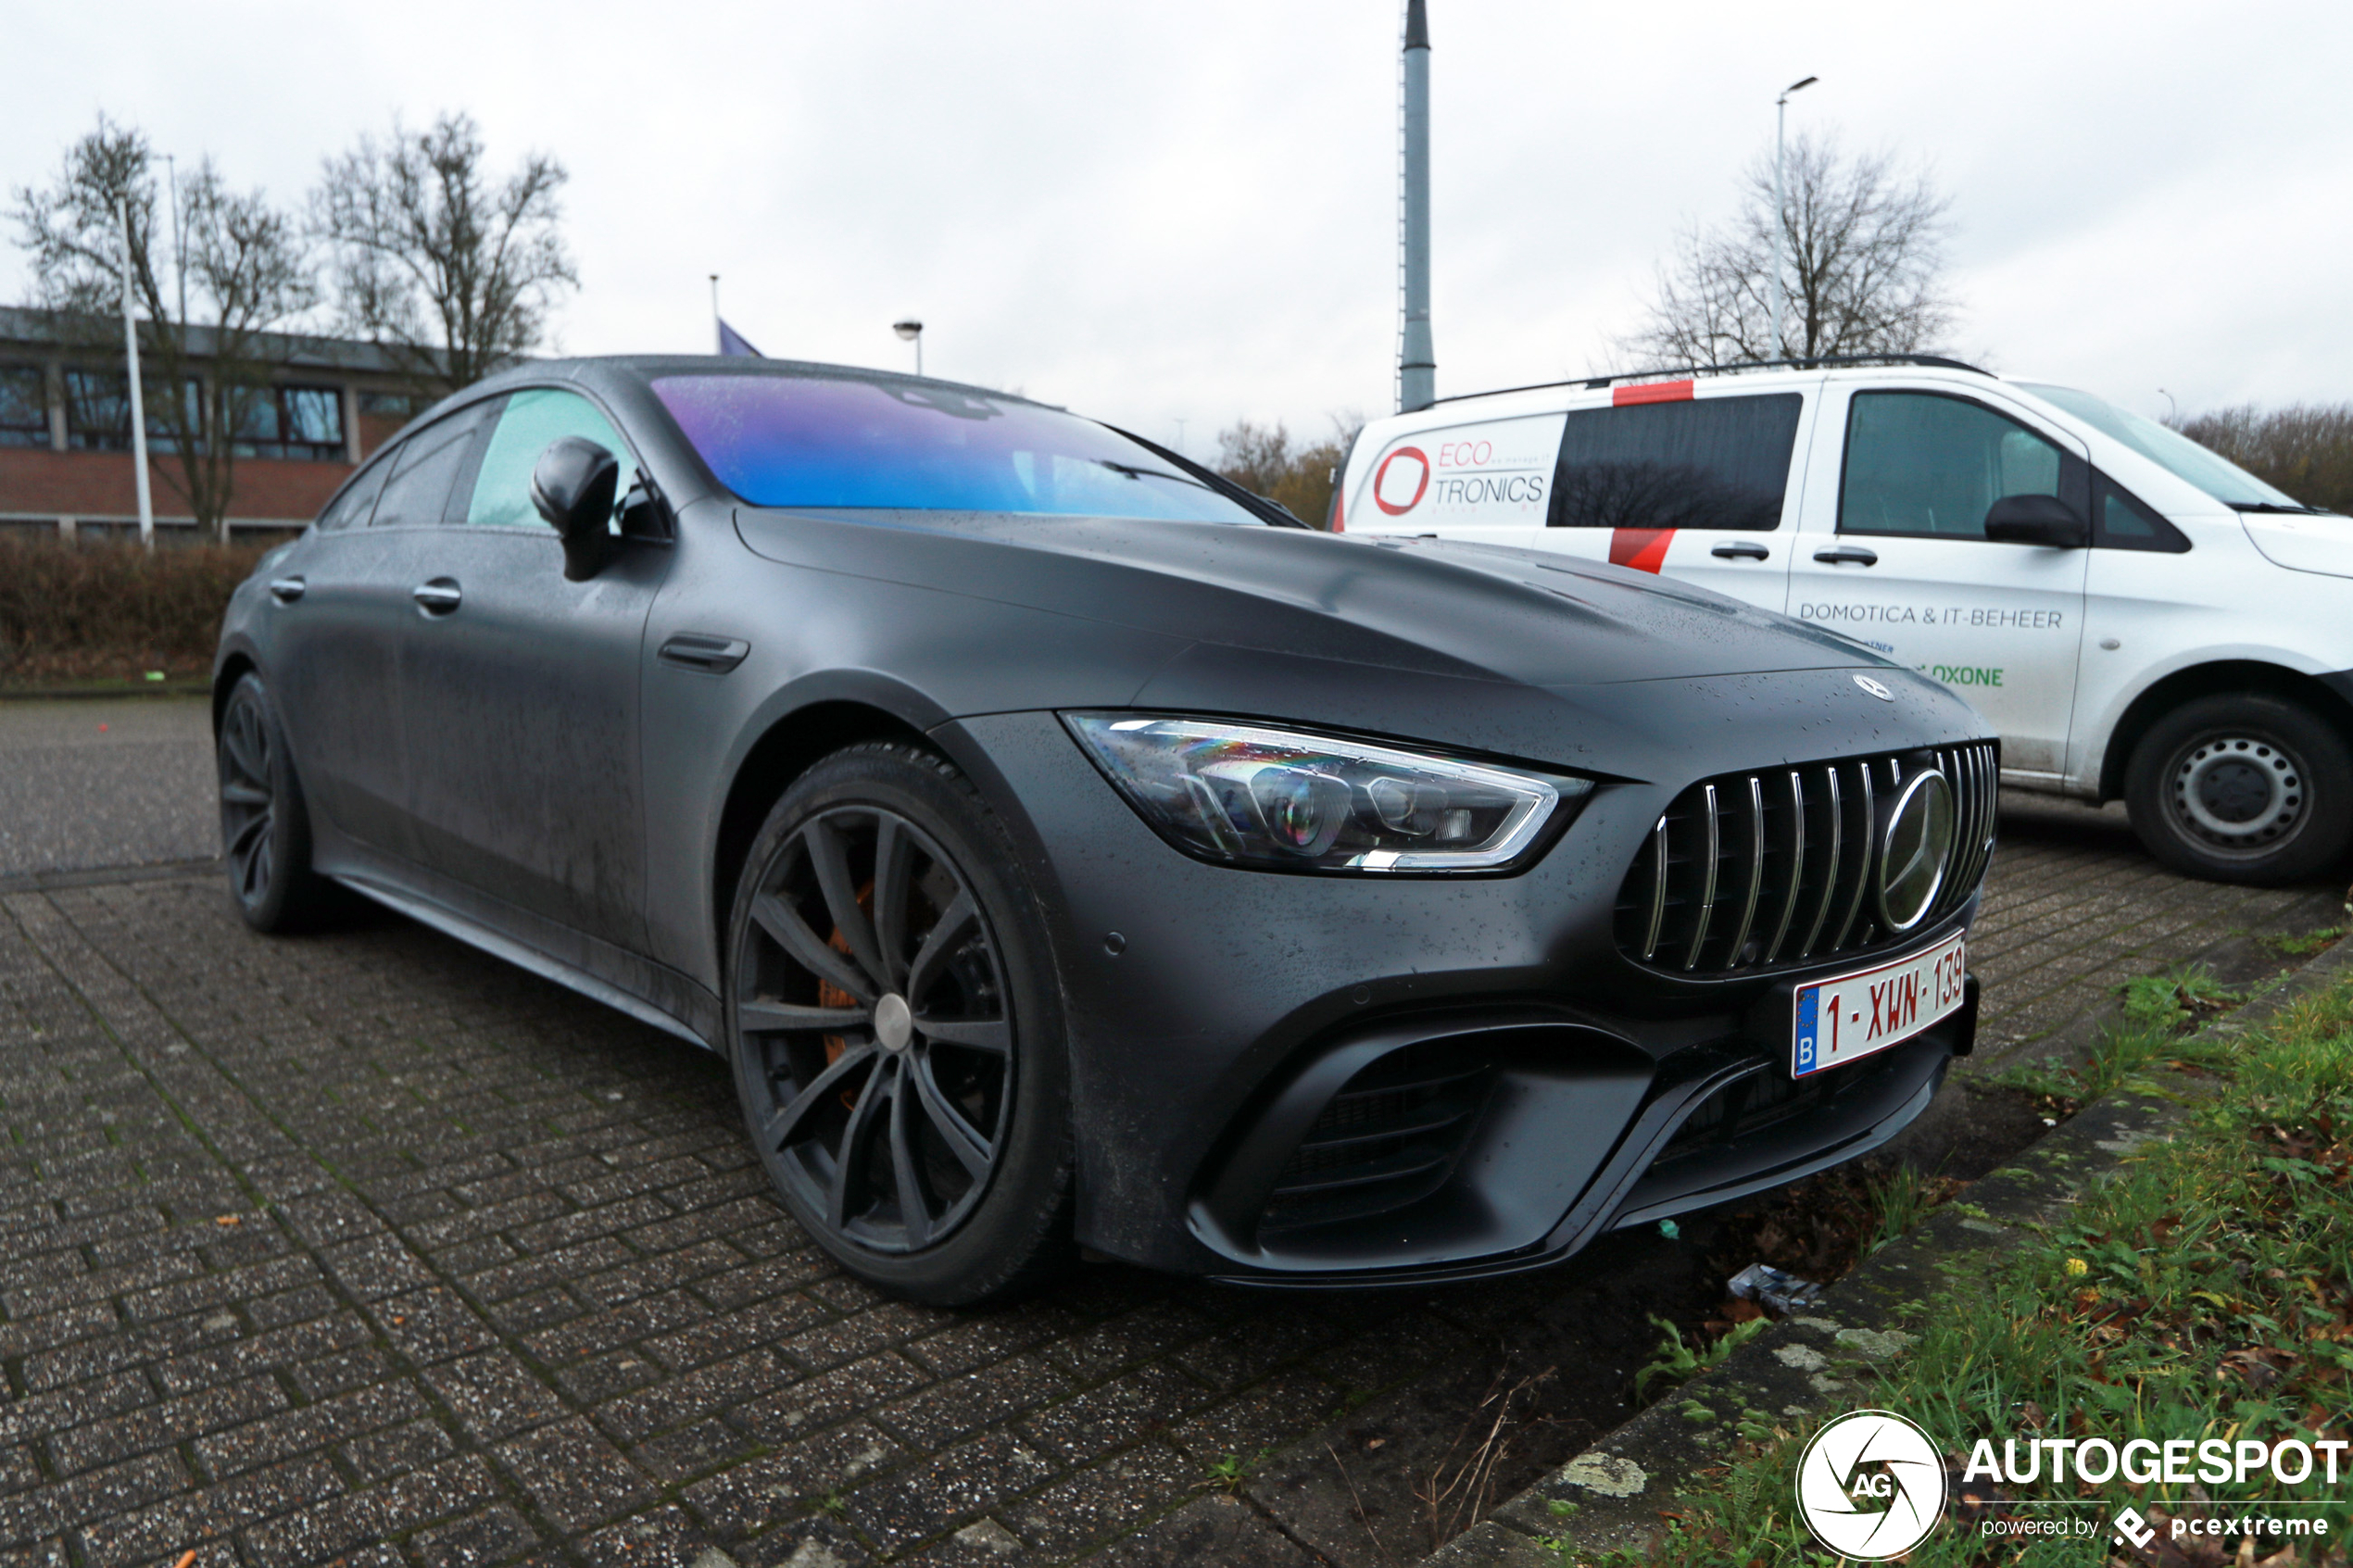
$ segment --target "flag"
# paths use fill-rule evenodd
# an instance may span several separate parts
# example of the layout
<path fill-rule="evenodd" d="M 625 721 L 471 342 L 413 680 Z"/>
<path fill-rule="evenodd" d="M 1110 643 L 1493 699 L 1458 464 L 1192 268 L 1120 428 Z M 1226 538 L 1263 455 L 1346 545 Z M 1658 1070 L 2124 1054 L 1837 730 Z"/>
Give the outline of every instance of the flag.
<path fill-rule="evenodd" d="M 718 353 L 723 356 L 763 358 L 761 352 L 737 332 L 722 319 L 717 319 Z"/>

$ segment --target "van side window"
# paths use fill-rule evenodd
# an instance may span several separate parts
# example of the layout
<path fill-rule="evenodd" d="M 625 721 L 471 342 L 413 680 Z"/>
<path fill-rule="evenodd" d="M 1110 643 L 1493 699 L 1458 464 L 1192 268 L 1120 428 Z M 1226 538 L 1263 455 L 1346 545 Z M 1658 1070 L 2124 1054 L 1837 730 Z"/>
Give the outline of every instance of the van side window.
<path fill-rule="evenodd" d="M 2095 547 L 2180 553 L 2190 550 L 2190 542 L 2167 519 L 2104 474 L 2095 470 L 2094 544 Z"/>
<path fill-rule="evenodd" d="M 1554 527 L 1697 529 L 1771 531 L 1780 525 L 1803 398 L 1798 393 L 1658 402 L 1571 411 L 1567 413 L 1546 523 Z"/>
<path fill-rule="evenodd" d="M 1851 401 L 1839 516 L 1840 533 L 1983 539 L 1985 515 L 1995 501 L 2012 495 L 2052 495 L 2065 500 L 2082 516 L 2085 465 L 2025 426 L 1978 403 L 1932 393 L 1860 392 Z"/>

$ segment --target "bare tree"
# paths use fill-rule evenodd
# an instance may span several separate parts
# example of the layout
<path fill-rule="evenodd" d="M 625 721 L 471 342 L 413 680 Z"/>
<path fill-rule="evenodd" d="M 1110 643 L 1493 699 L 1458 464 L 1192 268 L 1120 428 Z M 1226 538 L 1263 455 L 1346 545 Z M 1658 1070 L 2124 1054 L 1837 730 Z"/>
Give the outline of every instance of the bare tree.
<path fill-rule="evenodd" d="M 1301 519 L 1321 528 L 1326 522 L 1339 467 L 1343 464 L 1365 420 L 1353 410 L 1329 415 L 1335 433 L 1322 441 L 1297 441 L 1280 420 L 1269 428 L 1242 418 L 1217 434 L 1219 456 L 1213 466 L 1223 476 L 1257 494 L 1277 501 Z"/>
<path fill-rule="evenodd" d="M 1944 290 L 1944 244 L 1950 232 L 1949 202 L 1925 172 L 1906 173 L 1885 153 L 1845 157 L 1833 138 L 1799 137 L 1789 149 L 1781 213 L 1785 306 L 1780 344 L 1769 341 L 1775 182 L 1770 149 L 1753 162 L 1741 180 L 1741 208 L 1726 225 L 1686 228 L 1668 261 L 1661 263 L 1643 324 L 1617 346 L 1653 364 L 1701 364 L 1929 351 L 1955 323 L 1956 306 Z"/>
<path fill-rule="evenodd" d="M 333 247 L 338 313 L 346 329 L 376 342 L 420 386 L 439 393 L 455 392 L 509 363 L 541 343 L 548 311 L 560 290 L 577 286 L 577 276 L 560 232 L 558 193 L 569 176 L 549 155 L 531 153 L 503 182 L 489 175 L 480 131 L 470 116 L 444 114 L 423 133 L 409 133 L 396 122 L 386 142 L 365 136 L 350 153 L 328 159 L 312 207 L 313 230 Z"/>
<path fill-rule="evenodd" d="M 301 341 L 277 330 L 314 307 L 318 297 L 310 255 L 296 224 L 258 192 L 230 190 L 208 157 L 180 190 L 184 252 L 174 278 L 161 265 L 170 241 L 159 232 L 154 155 L 144 133 L 102 118 L 95 130 L 73 144 L 55 182 L 45 189 L 19 188 L 10 215 L 33 262 L 39 301 L 62 313 L 68 336 L 94 354 L 120 347 L 121 240 L 127 230 L 132 290 L 141 346 L 143 397 L 149 423 L 178 460 L 164 475 L 203 529 L 218 531 L 224 544 L 233 494 L 235 441 L 271 392 L 272 374 Z"/>
<path fill-rule="evenodd" d="M 2221 408 L 2176 421 L 2173 428 L 2305 504 L 2341 513 L 2353 511 L 2353 404 L 2323 405 L 2296 404 L 2268 410 L 2253 405 Z"/>

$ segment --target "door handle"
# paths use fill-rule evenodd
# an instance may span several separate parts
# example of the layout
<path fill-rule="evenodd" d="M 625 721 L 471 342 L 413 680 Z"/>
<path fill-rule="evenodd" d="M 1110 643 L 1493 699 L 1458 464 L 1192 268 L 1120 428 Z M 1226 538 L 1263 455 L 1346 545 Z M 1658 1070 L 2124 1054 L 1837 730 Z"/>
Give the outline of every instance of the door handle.
<path fill-rule="evenodd" d="M 460 586 L 454 579 L 440 577 L 419 585 L 412 590 L 412 598 L 429 615 L 445 615 L 454 611 L 460 606 L 462 596 Z"/>
<path fill-rule="evenodd" d="M 1728 559 L 1743 558 L 1761 561 L 1769 558 L 1769 551 L 1763 546 L 1748 541 L 1719 543 L 1710 552 L 1714 558 Z"/>
<path fill-rule="evenodd" d="M 1848 563 L 1869 566 L 1874 566 L 1879 558 L 1875 551 L 1858 546 L 1842 546 L 1816 552 L 1813 558 L 1816 561 L 1835 566 Z"/>
<path fill-rule="evenodd" d="M 731 671 L 742 662 L 749 651 L 748 642 L 708 633 L 682 633 L 668 639 L 658 649 L 658 658 L 664 662 L 709 673 L 723 674 Z"/>
<path fill-rule="evenodd" d="M 282 604 L 291 604 L 300 599 L 306 592 L 306 582 L 301 576 L 273 579 L 268 585 L 268 590 L 273 598 Z"/>

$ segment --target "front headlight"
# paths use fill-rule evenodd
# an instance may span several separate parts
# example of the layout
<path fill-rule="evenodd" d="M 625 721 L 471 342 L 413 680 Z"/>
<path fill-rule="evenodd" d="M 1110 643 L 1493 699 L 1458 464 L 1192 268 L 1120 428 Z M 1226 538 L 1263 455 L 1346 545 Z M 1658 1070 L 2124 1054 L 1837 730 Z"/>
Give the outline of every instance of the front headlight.
<path fill-rule="evenodd" d="M 1237 721 L 1074 713 L 1063 718 L 1076 738 L 1144 819 L 1178 847 L 1205 859 L 1272 869 L 1357 872 L 1491 872 L 1507 867 L 1535 841 L 1557 809 L 1591 791 L 1591 780 L 1530 772 L 1334 737 L 1257 727 Z"/>

